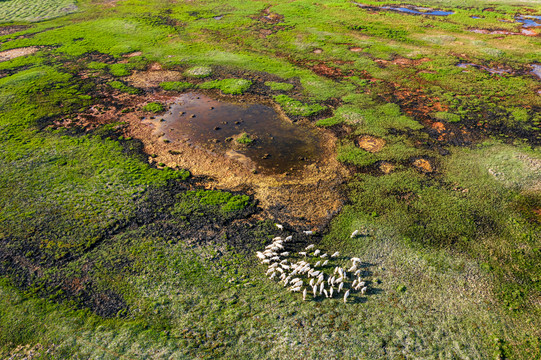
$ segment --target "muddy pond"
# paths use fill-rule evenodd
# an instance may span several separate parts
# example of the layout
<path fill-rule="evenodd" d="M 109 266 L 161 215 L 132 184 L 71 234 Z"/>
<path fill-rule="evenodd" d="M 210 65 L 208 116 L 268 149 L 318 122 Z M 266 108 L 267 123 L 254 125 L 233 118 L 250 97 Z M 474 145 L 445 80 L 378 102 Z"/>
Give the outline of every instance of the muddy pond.
<path fill-rule="evenodd" d="M 164 140 L 172 143 L 181 142 L 200 147 L 215 153 L 224 155 L 262 173 L 294 173 L 319 160 L 323 151 L 320 145 L 320 139 L 316 132 L 308 127 L 293 123 L 278 114 L 272 106 L 256 103 L 235 103 L 215 99 L 203 94 L 191 92 L 179 96 L 164 115 L 156 117 L 154 121 Z"/>

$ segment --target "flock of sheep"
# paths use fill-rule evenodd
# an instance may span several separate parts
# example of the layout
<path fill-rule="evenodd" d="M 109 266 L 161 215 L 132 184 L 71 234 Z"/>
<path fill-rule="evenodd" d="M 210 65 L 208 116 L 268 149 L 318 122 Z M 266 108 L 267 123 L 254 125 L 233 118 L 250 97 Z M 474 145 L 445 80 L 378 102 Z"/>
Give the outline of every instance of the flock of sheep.
<path fill-rule="evenodd" d="M 366 294 L 368 289 L 367 282 L 362 280 L 361 260 L 356 257 L 350 258 L 345 268 L 334 266 L 331 262 L 344 259 L 339 257 L 339 251 L 332 254 L 324 253 L 321 249 L 316 249 L 314 244 L 310 244 L 301 251 L 295 253 L 288 250 L 288 243 L 293 239 L 292 235 L 284 238 L 280 237 L 275 237 L 270 245 L 266 246 L 265 250 L 255 253 L 261 263 L 269 266 L 266 275 L 271 279 L 277 280 L 285 286 L 289 286 L 289 291 L 302 293 L 303 300 L 307 300 L 309 294 L 314 299 L 324 295 L 326 298 L 343 297 L 343 302 L 347 302 L 348 297 L 352 291 L 359 291 L 362 295 Z M 352 238 L 358 235 L 360 231 L 356 230 L 351 234 Z M 304 231 L 304 235 L 312 235 L 312 231 Z M 284 228 L 279 224 L 275 224 L 280 229 Z M 333 270 L 331 274 L 324 272 Z"/>

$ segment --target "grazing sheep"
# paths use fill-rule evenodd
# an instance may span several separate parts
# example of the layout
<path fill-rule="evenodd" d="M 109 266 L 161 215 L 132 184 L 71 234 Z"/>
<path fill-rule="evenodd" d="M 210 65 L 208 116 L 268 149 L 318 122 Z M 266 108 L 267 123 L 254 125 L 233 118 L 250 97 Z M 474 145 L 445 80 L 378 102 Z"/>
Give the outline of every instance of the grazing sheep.
<path fill-rule="evenodd" d="M 272 272 L 271 277 L 270 275 L 269 279 L 273 279 L 276 275 L 276 272 Z"/>
<path fill-rule="evenodd" d="M 338 251 L 334 253 L 329 257 L 333 258 L 338 257 L 340 253 Z"/>
<path fill-rule="evenodd" d="M 314 285 L 315 279 L 311 279 L 309 284 L 312 288 Z"/>
<path fill-rule="evenodd" d="M 282 268 L 278 267 L 275 269 L 275 270 L 281 273 L 284 273 L 284 270 Z"/>
<path fill-rule="evenodd" d="M 359 270 L 355 271 L 354 276 L 360 276 L 360 274 L 362 270 L 361 269 L 357 269 Z"/>
<path fill-rule="evenodd" d="M 264 259 L 266 260 L 262 260 L 261 263 L 264 264 L 269 264 L 270 263 L 270 259 Z"/>
<path fill-rule="evenodd" d="M 306 287 L 303 292 L 303 301 L 307 300 L 306 299 L 307 291 Z"/>
<path fill-rule="evenodd" d="M 312 289 L 313 287 L 313 293 L 314 299 L 317 295 L 317 286 L 313 286 Z"/>
<path fill-rule="evenodd" d="M 344 296 L 343 300 L 345 304 L 347 301 L 348 295 L 349 297 L 350 292 L 348 289 L 344 295 Z"/>
<path fill-rule="evenodd" d="M 350 238 L 354 238 L 355 237 L 359 234 L 359 230 L 355 230 L 355 232 L 354 230 L 350 236 Z"/>
<path fill-rule="evenodd" d="M 321 254 L 320 258 L 325 258 L 329 255 L 326 253 L 322 255 Z"/>
<path fill-rule="evenodd" d="M 323 289 L 324 295 L 325 293 L 326 298 L 329 298 L 329 295 L 326 289 Z"/>
<path fill-rule="evenodd" d="M 321 295 L 324 289 L 324 283 L 322 282 L 320 286 L 320 295 Z"/>
<path fill-rule="evenodd" d="M 356 263 L 349 269 L 348 268 L 348 272 L 353 272 L 357 270 Z"/>
<path fill-rule="evenodd" d="M 361 263 L 361 259 L 356 257 L 354 257 L 350 259 L 353 263 L 357 262 Z"/>
<path fill-rule="evenodd" d="M 322 265 L 322 266 L 326 266 L 328 264 L 329 260 L 325 260 Z"/>
<path fill-rule="evenodd" d="M 256 255 L 259 259 L 264 260 L 266 257 L 263 253 L 259 252 L 257 252 Z"/>
<path fill-rule="evenodd" d="M 275 256 L 270 259 L 272 261 L 279 261 L 280 259 L 280 257 L 279 256 Z"/>
<path fill-rule="evenodd" d="M 304 256 L 308 255 L 307 254 L 306 252 L 300 252 L 297 254 Z"/>
<path fill-rule="evenodd" d="M 355 288 L 357 283 L 357 280 L 354 280 L 351 286 L 353 288 Z"/>
<path fill-rule="evenodd" d="M 284 273 L 283 272 L 280 276 L 280 281 L 283 281 L 286 277 L 287 275 Z"/>
<path fill-rule="evenodd" d="M 289 270 L 290 268 L 290 266 L 285 264 L 281 264 L 281 267 L 286 270 Z"/>
<path fill-rule="evenodd" d="M 343 283 L 340 283 L 338 287 L 338 291 L 336 292 L 340 293 L 340 291 L 341 291 L 343 287 Z"/>
<path fill-rule="evenodd" d="M 270 273 L 275 271 L 275 269 L 273 268 L 269 268 L 266 273 L 265 275 L 268 276 Z"/>
<path fill-rule="evenodd" d="M 333 287 L 330 287 L 329 293 L 329 297 L 332 298 L 333 296 L 333 291 L 334 291 Z"/>
<path fill-rule="evenodd" d="M 322 261 L 320 261 L 316 262 L 316 264 L 314 266 L 314 268 L 320 266 L 321 262 Z"/>
<path fill-rule="evenodd" d="M 279 230 L 283 230 L 283 225 L 277 223 L 275 224 L 276 226 Z"/>
<path fill-rule="evenodd" d="M 366 286 L 361 289 L 361 294 L 365 295 L 364 294 L 366 293 L 367 289 L 367 288 Z"/>
<path fill-rule="evenodd" d="M 302 232 L 306 235 L 313 235 L 313 231 L 307 230 L 309 231 L 304 231 Z"/>
<path fill-rule="evenodd" d="M 305 249 L 306 251 L 307 249 L 307 251 L 312 249 L 312 247 L 313 249 L 315 245 L 313 244 L 308 245 Z"/>
<path fill-rule="evenodd" d="M 285 241 L 289 241 L 292 240 L 293 236 L 289 236 L 285 238 Z"/>
<path fill-rule="evenodd" d="M 314 256 L 318 256 L 319 255 L 321 251 L 318 249 L 317 248 L 314 252 Z"/>
<path fill-rule="evenodd" d="M 278 255 L 282 256 L 286 257 L 289 256 L 290 253 L 288 252 L 283 252 Z"/>

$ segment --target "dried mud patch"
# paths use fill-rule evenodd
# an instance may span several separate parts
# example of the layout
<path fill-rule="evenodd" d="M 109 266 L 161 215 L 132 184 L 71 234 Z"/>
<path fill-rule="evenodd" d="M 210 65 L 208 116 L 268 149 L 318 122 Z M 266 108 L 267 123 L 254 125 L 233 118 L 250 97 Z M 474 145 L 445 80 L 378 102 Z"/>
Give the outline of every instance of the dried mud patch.
<path fill-rule="evenodd" d="M 432 173 L 435 171 L 435 167 L 430 160 L 423 158 L 419 158 L 413 161 L 413 166 L 417 168 L 419 170 L 425 173 Z"/>
<path fill-rule="evenodd" d="M 382 150 L 386 143 L 384 139 L 379 138 L 367 135 L 362 135 L 364 136 L 361 136 L 355 140 L 355 144 L 359 147 L 369 152 L 373 153 L 378 152 Z"/>
<path fill-rule="evenodd" d="M 23 48 L 19 48 L 8 50 L 1 52 L 0 53 L 0 62 L 7 61 L 20 57 L 30 55 L 35 53 L 41 49 L 38 47 L 25 47 Z"/>
<path fill-rule="evenodd" d="M 12 26 L 1 26 L 0 29 L 0 36 L 3 36 L 8 35 L 22 31 L 27 29 L 30 26 L 19 25 L 16 25 Z"/>
<path fill-rule="evenodd" d="M 157 87 L 163 82 L 178 81 L 184 77 L 180 71 L 152 69 L 154 70 L 142 71 L 137 71 L 127 78 L 127 81 L 133 86 L 140 88 L 148 88 Z"/>

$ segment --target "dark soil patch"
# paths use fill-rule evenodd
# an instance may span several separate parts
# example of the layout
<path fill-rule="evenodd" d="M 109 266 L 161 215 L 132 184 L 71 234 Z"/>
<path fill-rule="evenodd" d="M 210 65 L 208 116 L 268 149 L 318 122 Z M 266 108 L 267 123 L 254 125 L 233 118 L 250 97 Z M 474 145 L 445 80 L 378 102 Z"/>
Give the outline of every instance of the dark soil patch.
<path fill-rule="evenodd" d="M 25 30 L 29 28 L 29 26 L 21 25 L 14 25 L 10 26 L 1 26 L 0 29 L 0 36 L 10 35 L 11 34 Z"/>

